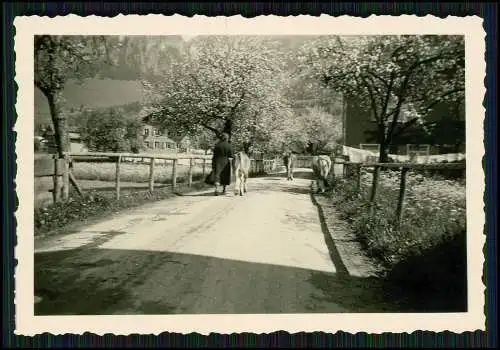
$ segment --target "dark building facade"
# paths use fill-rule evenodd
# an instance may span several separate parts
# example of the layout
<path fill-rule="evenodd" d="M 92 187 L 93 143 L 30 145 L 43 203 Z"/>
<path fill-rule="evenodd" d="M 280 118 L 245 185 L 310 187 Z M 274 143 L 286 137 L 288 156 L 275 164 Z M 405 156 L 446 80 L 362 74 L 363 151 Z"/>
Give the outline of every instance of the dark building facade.
<path fill-rule="evenodd" d="M 463 100 L 458 102 L 443 102 L 435 106 L 426 118 L 423 125 L 416 124 L 412 127 L 407 129 L 399 136 L 395 138 L 390 146 L 390 153 L 395 154 L 406 154 L 408 145 L 417 148 L 419 146 L 429 145 L 430 154 L 449 153 L 465 153 L 465 105 Z M 344 121 L 345 145 L 354 148 L 359 148 L 363 144 L 379 144 L 376 137 L 377 127 L 376 123 L 370 112 L 360 108 L 358 103 L 354 100 L 349 100 L 344 103 L 345 113 Z"/>

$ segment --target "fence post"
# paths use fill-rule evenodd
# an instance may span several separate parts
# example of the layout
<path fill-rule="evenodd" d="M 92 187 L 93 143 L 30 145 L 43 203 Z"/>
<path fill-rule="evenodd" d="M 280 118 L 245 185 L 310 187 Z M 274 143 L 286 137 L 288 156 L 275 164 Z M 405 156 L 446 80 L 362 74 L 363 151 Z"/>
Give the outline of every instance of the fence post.
<path fill-rule="evenodd" d="M 344 163 L 342 164 L 344 164 L 343 169 L 343 178 L 346 178 L 349 171 L 348 170 L 348 165 L 346 164 L 347 160 L 346 157 L 342 157 Z"/>
<path fill-rule="evenodd" d="M 121 155 L 118 155 L 116 158 L 116 166 L 115 183 L 116 199 L 119 200 L 120 198 L 120 171 Z"/>
<path fill-rule="evenodd" d="M 379 166 L 375 166 L 373 172 L 373 179 L 371 193 L 370 198 L 370 202 L 371 206 L 372 206 L 375 200 L 377 191 L 380 168 Z"/>
<path fill-rule="evenodd" d="M 401 221 L 404 202 L 406 189 L 406 182 L 407 174 L 409 169 L 403 167 L 401 171 L 400 188 L 398 201 L 397 212 L 396 211 L 397 219 L 397 223 L 399 227 L 399 225 Z"/>
<path fill-rule="evenodd" d="M 190 158 L 190 161 L 188 173 L 188 187 L 191 187 L 192 185 L 193 169 L 193 163 L 194 159 L 192 158 Z"/>
<path fill-rule="evenodd" d="M 206 160 L 207 159 L 203 158 L 203 167 L 202 165 L 203 171 L 202 169 L 203 179 L 206 175 Z"/>
<path fill-rule="evenodd" d="M 69 158 L 67 154 L 65 154 L 64 157 L 64 163 L 63 182 L 63 198 L 64 200 L 68 200 L 69 196 Z"/>
<path fill-rule="evenodd" d="M 153 156 L 150 160 L 150 164 L 149 181 L 149 189 L 150 193 L 153 193 L 154 189 L 154 171 L 155 159 Z"/>
<path fill-rule="evenodd" d="M 329 173 L 333 181 L 335 181 L 336 175 L 335 171 L 336 169 L 335 164 L 336 166 L 336 160 L 334 156 L 329 158 L 331 158 L 331 167 Z"/>
<path fill-rule="evenodd" d="M 172 187 L 175 188 L 176 188 L 177 173 L 177 169 L 176 167 L 177 163 L 177 159 L 173 159 L 172 172 Z"/>
<path fill-rule="evenodd" d="M 54 155 L 54 166 L 53 185 L 53 202 L 55 203 L 58 201 L 59 197 L 59 189 L 60 185 L 59 181 L 58 162 L 58 155 Z"/>
<path fill-rule="evenodd" d="M 362 168 L 360 164 L 359 164 L 357 165 L 356 166 L 356 175 L 357 191 L 360 191 L 361 189 L 361 170 Z"/>

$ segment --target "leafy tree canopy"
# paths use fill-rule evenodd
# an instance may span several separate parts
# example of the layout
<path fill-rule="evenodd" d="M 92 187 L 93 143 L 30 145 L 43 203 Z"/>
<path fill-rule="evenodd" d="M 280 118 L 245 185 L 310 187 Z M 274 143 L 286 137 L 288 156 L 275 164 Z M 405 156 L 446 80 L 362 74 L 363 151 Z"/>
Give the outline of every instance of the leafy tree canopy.
<path fill-rule="evenodd" d="M 83 119 L 85 121 L 80 130 L 83 138 L 88 148 L 95 151 L 108 152 L 138 152 L 142 147 L 142 138 L 141 133 L 142 125 L 141 121 L 133 118 L 124 118 L 123 110 L 112 108 L 102 110 L 98 110 L 87 112 Z"/>
<path fill-rule="evenodd" d="M 393 35 L 383 36 L 325 37 L 304 45 L 301 57 L 303 75 L 314 77 L 325 85 L 336 91 L 342 92 L 344 96 L 372 114 L 376 121 L 378 134 L 378 141 L 381 145 L 381 162 L 387 159 L 387 147 L 396 135 L 396 128 L 400 134 L 408 127 L 422 122 L 432 109 L 443 101 L 458 101 L 463 98 L 465 81 L 464 56 L 464 38 L 460 36 L 426 36 Z"/>
<path fill-rule="evenodd" d="M 154 81 L 144 81 L 144 85 L 148 92 L 147 101 L 151 106 L 154 118 L 166 126 L 180 128 L 189 133 L 196 133 L 201 126 L 217 135 L 226 130 L 230 133 L 232 142 L 246 149 L 258 142 L 262 146 L 264 141 L 277 144 L 274 138 L 279 137 L 278 128 L 286 116 L 288 107 L 287 102 L 283 95 L 283 88 L 287 83 L 287 75 L 279 52 L 268 38 L 250 37 L 230 37 L 215 36 L 194 38 L 181 54 L 180 59 L 164 72 L 161 78 Z"/>

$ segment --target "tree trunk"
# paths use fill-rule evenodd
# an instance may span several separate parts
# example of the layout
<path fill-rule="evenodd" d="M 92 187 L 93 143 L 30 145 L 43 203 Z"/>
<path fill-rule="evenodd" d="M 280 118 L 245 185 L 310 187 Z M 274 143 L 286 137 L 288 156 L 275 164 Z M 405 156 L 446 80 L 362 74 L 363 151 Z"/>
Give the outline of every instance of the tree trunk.
<path fill-rule="evenodd" d="M 378 136 L 380 146 L 379 159 L 379 163 L 383 163 L 387 162 L 388 155 L 387 154 L 389 142 L 388 141 L 388 136 L 384 135 L 386 134 L 385 127 L 381 125 L 378 126 L 378 130 L 379 138 Z"/>
<path fill-rule="evenodd" d="M 388 160 L 388 145 L 384 142 L 380 144 L 380 150 L 379 159 L 379 163 L 386 163 Z"/>
<path fill-rule="evenodd" d="M 225 122 L 224 127 L 222 132 L 225 133 L 227 133 L 229 136 L 229 142 L 231 142 L 232 136 L 232 131 L 233 123 L 231 119 L 227 119 Z"/>
<path fill-rule="evenodd" d="M 55 91 L 47 95 L 48 102 L 52 120 L 54 125 L 54 136 L 58 154 L 61 159 L 64 155 L 64 153 L 69 151 L 69 143 L 67 127 L 67 122 L 65 117 L 63 113 L 63 102 L 62 95 L 61 91 Z"/>
<path fill-rule="evenodd" d="M 69 151 L 69 142 L 67 126 L 67 121 L 65 116 L 63 112 L 63 99 L 62 94 L 60 90 L 56 90 L 56 91 L 46 94 L 48 102 L 52 120 L 54 125 L 54 136 L 57 152 L 59 158 L 64 158 L 64 153 Z M 84 195 L 81 189 L 78 185 L 71 171 L 70 171 L 69 175 L 69 179 L 71 183 L 74 187 L 79 195 Z M 70 164 L 70 168 L 73 166 Z"/>

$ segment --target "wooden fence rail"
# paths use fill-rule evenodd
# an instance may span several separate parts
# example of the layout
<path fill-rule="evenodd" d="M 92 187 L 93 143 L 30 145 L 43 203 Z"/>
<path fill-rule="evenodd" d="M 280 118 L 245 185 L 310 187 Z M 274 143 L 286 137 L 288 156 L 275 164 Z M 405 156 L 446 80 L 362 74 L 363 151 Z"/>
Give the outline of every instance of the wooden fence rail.
<path fill-rule="evenodd" d="M 52 192 L 53 201 L 57 202 L 61 197 L 65 199 L 69 198 L 70 173 L 68 157 L 60 158 L 54 155 L 47 155 L 49 156 L 35 158 L 34 165 L 34 177 L 37 178 L 52 177 L 53 181 L 53 187 L 48 191 Z"/>
<path fill-rule="evenodd" d="M 116 198 L 120 199 L 120 188 L 121 166 L 125 159 L 138 159 L 143 164 L 149 164 L 148 188 L 151 193 L 154 193 L 155 179 L 155 164 L 159 161 L 171 162 L 172 168 L 171 183 L 173 188 L 177 188 L 178 172 L 178 167 L 183 159 L 188 161 L 187 182 L 187 186 L 191 187 L 193 183 L 194 168 L 197 160 L 201 161 L 202 173 L 203 179 L 207 174 L 207 164 L 211 168 L 212 155 L 175 155 L 120 153 L 110 153 L 87 152 L 83 153 L 66 153 L 63 167 L 69 167 L 69 162 L 76 163 L 84 162 L 87 163 L 116 163 L 115 180 L 115 188 Z M 275 160 L 265 159 L 251 159 L 251 167 L 250 171 L 251 175 L 266 173 L 272 171 L 276 164 Z M 60 175 L 67 172 L 57 167 L 57 171 L 52 171 L 48 176 L 54 176 L 54 188 L 58 188 L 57 183 Z M 64 199 L 68 198 L 69 191 L 65 191 Z M 54 201 L 58 200 L 59 196 L 54 196 Z M 58 166 L 61 167 L 59 163 L 62 160 L 58 160 Z"/>
<path fill-rule="evenodd" d="M 404 208 L 404 204 L 406 191 L 407 175 L 410 170 L 448 170 L 466 171 L 466 163 L 445 163 L 437 164 L 433 163 L 429 164 L 407 163 L 360 163 L 345 161 L 339 161 L 335 164 L 343 164 L 347 167 L 353 167 L 357 170 L 348 173 L 354 173 L 356 177 L 356 181 L 357 191 L 361 190 L 361 168 L 373 168 L 372 183 L 369 199 L 370 209 L 373 209 L 373 204 L 375 203 L 378 189 L 379 177 L 381 169 L 400 169 L 400 184 L 398 200 L 395 216 L 396 218 L 396 223 L 399 225 L 401 221 Z"/>
<path fill-rule="evenodd" d="M 187 186 L 191 187 L 193 183 L 193 171 L 197 160 L 201 160 L 203 179 L 207 174 L 207 161 L 211 169 L 212 155 L 176 155 L 113 153 L 102 153 L 91 152 L 87 153 L 66 153 L 63 159 L 56 156 L 43 157 L 35 159 L 35 177 L 53 177 L 53 199 L 55 203 L 61 198 L 66 201 L 69 197 L 70 173 L 70 164 L 79 162 L 116 163 L 115 178 L 115 188 L 116 198 L 120 199 L 120 188 L 121 168 L 124 158 L 135 159 L 141 159 L 141 164 L 149 164 L 148 190 L 153 194 L 155 182 L 155 165 L 158 160 L 171 161 L 172 167 L 171 183 L 173 188 L 177 188 L 177 173 L 180 160 L 188 160 Z M 372 208 L 376 200 L 380 169 L 400 169 L 400 184 L 396 215 L 397 223 L 401 221 L 404 208 L 407 175 L 410 170 L 438 170 L 449 169 L 465 171 L 465 163 L 433 163 L 429 164 L 409 163 L 373 163 L 369 162 L 363 163 L 351 162 L 338 158 L 332 158 L 332 173 L 336 176 L 340 174 L 344 177 L 355 174 L 357 190 L 361 190 L 361 184 L 362 168 L 373 168 L 372 186 L 370 192 L 369 201 Z M 276 169 L 282 159 L 251 159 L 250 175 L 269 173 Z M 309 167 L 311 157 L 300 157 L 303 167 Z M 145 158 L 149 161 L 144 162 Z M 354 169 L 356 171 L 348 171 Z"/>

